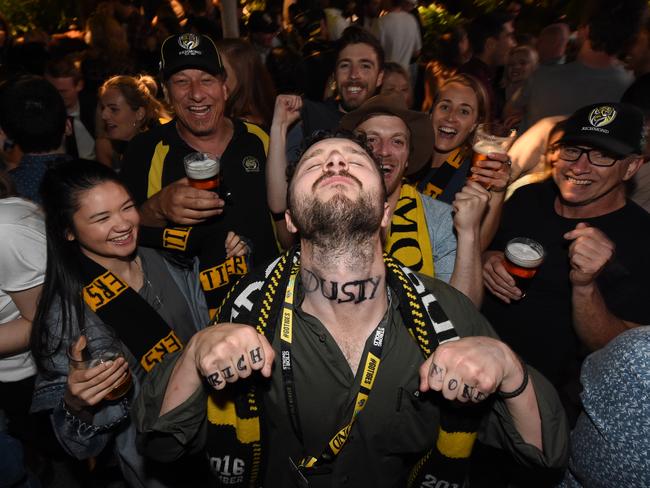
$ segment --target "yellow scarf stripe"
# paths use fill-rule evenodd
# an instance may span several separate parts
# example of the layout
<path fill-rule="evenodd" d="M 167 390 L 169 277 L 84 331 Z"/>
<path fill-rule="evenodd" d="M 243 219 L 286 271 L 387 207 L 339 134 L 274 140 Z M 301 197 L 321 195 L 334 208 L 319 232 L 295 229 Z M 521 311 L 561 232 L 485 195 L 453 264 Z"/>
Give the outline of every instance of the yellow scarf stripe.
<path fill-rule="evenodd" d="M 387 234 L 384 250 L 404 265 L 413 270 L 431 277 L 435 274 L 432 248 L 423 205 L 420 194 L 413 185 L 403 184 L 400 191 L 400 195 L 392 216 L 389 230 Z"/>
<path fill-rule="evenodd" d="M 147 199 L 159 192 L 162 188 L 162 173 L 165 159 L 170 149 L 170 145 L 166 145 L 160 142 L 156 145 L 152 159 L 148 175 L 148 180 Z"/>
<path fill-rule="evenodd" d="M 248 122 L 244 122 L 248 132 L 254 135 L 259 138 L 263 145 L 265 154 L 268 156 L 269 137 L 267 133 L 263 129 L 256 125 Z"/>
<path fill-rule="evenodd" d="M 477 437 L 477 432 L 447 432 L 441 429 L 440 429 L 436 446 L 440 453 L 449 458 L 455 459 L 464 458 L 468 458 L 471 454 L 474 443 Z"/>
<path fill-rule="evenodd" d="M 259 417 L 247 419 L 237 417 L 235 409 L 235 403 L 231 400 L 227 400 L 217 404 L 214 399 L 215 395 L 209 395 L 207 405 L 207 418 L 209 422 L 215 425 L 228 425 L 234 427 L 236 431 L 237 439 L 242 443 L 247 444 L 260 441 L 260 432 Z"/>

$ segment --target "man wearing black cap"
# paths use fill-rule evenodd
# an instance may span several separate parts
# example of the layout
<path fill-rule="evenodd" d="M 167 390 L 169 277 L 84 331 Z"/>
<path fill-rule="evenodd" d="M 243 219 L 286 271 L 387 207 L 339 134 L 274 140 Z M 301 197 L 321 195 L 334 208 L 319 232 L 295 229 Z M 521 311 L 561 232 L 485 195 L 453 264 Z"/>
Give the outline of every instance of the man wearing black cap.
<path fill-rule="evenodd" d="M 228 231 L 246 237 L 252 248 L 254 260 L 264 261 L 277 253 L 270 218 L 267 213 L 264 171 L 269 136 L 258 126 L 225 117 L 224 109 L 228 94 L 225 82 L 226 75 L 221 58 L 212 40 L 208 36 L 186 33 L 166 38 L 161 48 L 160 68 L 165 93 L 176 117 L 173 121 L 137 136 L 129 144 L 122 173 L 125 181 L 140 207 L 143 223 L 152 226 L 196 226 L 177 238 L 184 249 L 192 231 L 214 237 Z M 200 245 L 201 279 L 210 308 L 216 308 L 229 287 L 247 268 L 244 262 L 232 262 L 233 256 L 226 259 L 224 241 Z M 226 207 L 220 194 L 191 187 L 185 175 L 183 158 L 191 152 L 207 152 L 220 158 L 220 176 L 230 195 Z M 179 248 L 166 239 L 163 247 Z"/>
<path fill-rule="evenodd" d="M 620 333 L 637 325 L 650 323 L 648 274 L 650 270 L 650 215 L 625 197 L 625 183 L 636 173 L 643 161 L 644 127 L 642 112 L 630 105 L 615 103 L 602 103 L 581 108 L 567 119 L 564 134 L 552 148 L 556 160 L 552 172 L 553 180 L 520 188 L 505 205 L 500 229 L 489 250 L 484 255 L 484 282 L 491 294 L 485 297 L 483 311 L 503 339 L 528 362 L 541 371 L 566 395 L 570 385 L 577 386 L 577 370 L 586 350 L 598 350 Z M 503 265 L 505 244 L 514 237 L 529 237 L 542 244 L 545 252 L 544 260 L 524 296 Z M 564 406 L 572 406 L 569 393 Z"/>

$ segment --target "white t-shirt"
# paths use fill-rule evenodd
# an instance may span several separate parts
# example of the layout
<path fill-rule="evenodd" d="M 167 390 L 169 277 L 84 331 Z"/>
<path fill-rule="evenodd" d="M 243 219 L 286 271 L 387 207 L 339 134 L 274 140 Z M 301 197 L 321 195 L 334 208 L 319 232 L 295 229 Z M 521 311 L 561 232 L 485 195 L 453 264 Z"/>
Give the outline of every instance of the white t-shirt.
<path fill-rule="evenodd" d="M 11 197 L 0 200 L 0 237 L 2 241 L 0 245 L 0 325 L 19 317 L 20 313 L 7 292 L 16 292 L 26 290 L 42 284 L 45 278 L 46 258 L 46 240 L 44 218 L 38 206 L 24 199 Z M 14 382 L 36 374 L 36 367 L 29 352 L 0 359 L 0 382 Z"/>
<path fill-rule="evenodd" d="M 387 62 L 394 62 L 398 63 L 408 71 L 411 63 L 411 59 L 415 53 L 421 50 L 422 44 L 418 23 L 413 15 L 407 12 L 401 11 L 396 12 L 391 12 L 379 18 L 379 40 L 385 52 L 385 58 Z"/>

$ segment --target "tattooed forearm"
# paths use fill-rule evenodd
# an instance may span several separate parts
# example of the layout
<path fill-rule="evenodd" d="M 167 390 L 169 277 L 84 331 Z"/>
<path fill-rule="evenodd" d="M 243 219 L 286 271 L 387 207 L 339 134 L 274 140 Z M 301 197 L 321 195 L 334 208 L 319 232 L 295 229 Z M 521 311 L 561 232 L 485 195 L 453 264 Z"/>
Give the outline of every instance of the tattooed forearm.
<path fill-rule="evenodd" d="M 382 279 L 381 276 L 370 277 L 365 279 L 346 282 L 341 283 L 337 281 L 332 281 L 324 279 L 309 269 L 304 269 L 303 278 L 303 285 L 306 293 L 313 293 L 320 292 L 326 299 L 334 301 L 338 303 L 353 303 L 357 304 L 370 299 L 374 299 Z"/>

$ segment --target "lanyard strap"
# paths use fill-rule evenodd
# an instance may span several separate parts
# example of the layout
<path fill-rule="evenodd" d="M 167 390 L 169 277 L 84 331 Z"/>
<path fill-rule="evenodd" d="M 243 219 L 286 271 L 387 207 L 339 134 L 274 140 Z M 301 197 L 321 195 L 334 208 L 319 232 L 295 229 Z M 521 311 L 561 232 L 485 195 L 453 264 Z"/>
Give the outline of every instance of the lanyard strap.
<path fill-rule="evenodd" d="M 328 443 L 319 457 L 307 456 L 300 463 L 300 468 L 311 468 L 323 462 L 332 461 L 339 453 L 347 441 L 352 425 L 359 414 L 365 407 L 379 369 L 383 347 L 385 328 L 380 324 L 375 330 L 373 339 L 363 362 L 364 366 L 358 393 L 356 397 L 354 409 L 351 418 L 347 424 L 337 431 Z M 301 442 L 303 442 L 303 438 L 298 410 L 295 385 L 292 364 L 292 354 L 291 350 L 293 329 L 294 294 L 296 278 L 300 267 L 294 265 L 285 293 L 280 334 L 281 342 L 281 355 L 282 375 L 288 411 L 294 431 Z"/>

